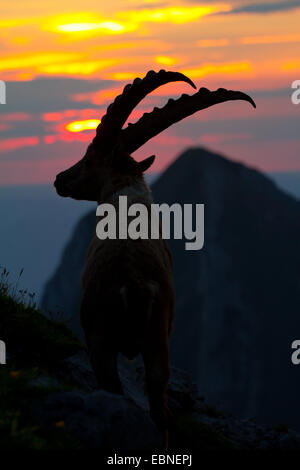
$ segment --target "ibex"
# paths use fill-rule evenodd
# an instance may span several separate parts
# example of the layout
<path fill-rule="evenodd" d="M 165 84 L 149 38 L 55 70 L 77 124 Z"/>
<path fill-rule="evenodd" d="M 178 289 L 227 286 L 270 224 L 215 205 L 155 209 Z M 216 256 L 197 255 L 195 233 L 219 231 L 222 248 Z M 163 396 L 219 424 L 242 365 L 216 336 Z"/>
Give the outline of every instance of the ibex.
<path fill-rule="evenodd" d="M 151 417 L 163 434 L 167 446 L 168 426 L 167 389 L 170 372 L 168 341 L 173 327 L 175 304 L 173 277 L 172 256 L 166 242 L 161 235 L 159 239 L 110 239 L 100 240 L 96 235 L 88 249 L 82 280 L 83 292 L 80 314 L 90 359 L 99 387 L 114 393 L 122 393 L 122 386 L 118 375 L 117 356 L 119 352 L 132 359 L 141 352 L 144 362 Z M 140 202 L 149 208 L 153 201 L 149 187 L 145 182 L 143 174 L 154 162 L 154 155 L 138 162 L 130 155 L 147 141 L 174 123 L 200 110 L 228 100 L 246 100 L 255 107 L 253 100 L 243 92 L 220 89 L 212 92 L 203 87 L 193 95 L 184 94 L 177 100 L 169 100 L 165 106 L 144 114 L 137 122 L 122 129 L 131 112 L 144 97 L 163 84 L 176 81 L 183 81 L 196 88 L 193 82 L 181 73 L 162 70 L 158 72 L 149 71 L 143 79 L 137 78 L 130 84 L 126 85 L 123 91 L 108 108 L 96 131 L 96 135 L 82 159 L 72 167 L 58 174 L 54 184 L 59 195 L 76 199 L 110 203 L 114 205 L 118 215 L 118 197 L 125 194 L 129 205 Z"/>

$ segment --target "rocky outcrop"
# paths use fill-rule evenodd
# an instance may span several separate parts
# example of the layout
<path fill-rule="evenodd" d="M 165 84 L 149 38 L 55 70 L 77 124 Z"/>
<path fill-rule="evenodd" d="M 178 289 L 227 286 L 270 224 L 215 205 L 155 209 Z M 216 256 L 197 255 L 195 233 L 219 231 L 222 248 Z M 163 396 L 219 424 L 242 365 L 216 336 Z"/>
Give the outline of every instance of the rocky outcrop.
<path fill-rule="evenodd" d="M 298 388 L 300 384 L 300 370 L 291 363 L 291 342 L 300 336 L 300 282 L 299 273 L 300 203 L 281 191 L 263 174 L 205 150 L 195 148 L 185 152 L 152 186 L 155 203 L 205 203 L 205 237 L 204 248 L 198 252 L 185 250 L 185 240 L 169 240 L 174 257 L 177 304 L 175 330 L 171 344 L 171 357 L 173 365 L 189 372 L 197 383 L 201 393 L 211 402 L 241 418 L 255 417 L 261 422 L 274 423 L 283 422 L 300 429 L 300 410 L 298 406 Z M 77 314 L 80 301 L 80 273 L 84 260 L 84 253 L 95 227 L 95 214 L 88 214 L 76 227 L 55 274 L 46 286 L 43 301 L 44 308 L 56 311 L 58 306 L 70 317 L 75 331 L 80 334 Z"/>
<path fill-rule="evenodd" d="M 31 410 L 34 414 L 39 425 L 49 429 L 56 423 L 63 423 L 64 431 L 74 437 L 81 448 L 91 448 L 106 451 L 149 451 L 162 448 L 162 437 L 150 418 L 148 402 L 145 392 L 144 371 L 143 367 L 137 360 L 134 364 L 120 358 L 119 371 L 124 388 L 124 396 L 111 394 L 104 391 L 95 389 L 95 380 L 85 352 L 81 352 L 65 360 L 56 380 L 44 376 L 31 382 L 32 387 L 54 387 L 57 391 L 49 392 L 41 403 L 31 405 Z M 168 401 L 172 416 L 170 422 L 170 451 L 177 449 L 187 449 L 191 451 L 208 450 L 231 450 L 238 449 L 255 450 L 259 449 L 272 450 L 283 450 L 287 449 L 300 450 L 300 436 L 283 425 L 273 427 L 258 425 L 255 420 L 239 420 L 207 403 L 199 394 L 189 375 L 177 369 L 173 368 L 168 393 Z M 78 389 L 64 390 L 64 386 L 60 383 L 60 379 L 77 385 Z"/>

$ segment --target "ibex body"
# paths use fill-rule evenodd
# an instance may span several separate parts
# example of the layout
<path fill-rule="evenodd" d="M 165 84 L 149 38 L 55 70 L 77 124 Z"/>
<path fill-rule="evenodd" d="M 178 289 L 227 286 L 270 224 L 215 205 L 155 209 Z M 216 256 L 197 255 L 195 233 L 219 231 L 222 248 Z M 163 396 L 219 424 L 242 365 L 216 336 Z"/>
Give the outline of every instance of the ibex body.
<path fill-rule="evenodd" d="M 146 379 L 152 418 L 164 430 L 167 426 L 167 413 L 166 395 L 169 373 L 169 359 L 168 340 L 173 324 L 175 301 L 172 266 L 172 257 L 165 240 L 137 239 L 108 239 L 102 240 L 95 236 L 89 247 L 82 278 L 83 296 L 81 307 L 81 321 L 85 334 L 91 362 L 100 387 L 116 393 L 122 393 L 122 388 L 117 369 L 117 355 L 119 351 L 130 359 L 141 353 L 145 362 Z M 117 179 L 121 185 L 119 190 L 113 185 L 104 186 L 101 201 L 112 204 L 115 208 L 118 221 L 119 195 L 127 196 L 128 206 L 138 203 L 150 208 L 152 201 L 150 189 L 144 181 L 142 173 L 126 177 L 127 184 L 123 187 L 121 174 Z"/>
<path fill-rule="evenodd" d="M 157 239 L 109 239 L 102 240 L 95 236 L 89 247 L 82 278 L 83 294 L 81 309 L 81 321 L 85 334 L 91 363 L 100 387 L 115 393 L 123 393 L 117 369 L 117 355 L 119 351 L 131 359 L 141 352 L 144 361 L 151 417 L 164 432 L 166 446 L 167 442 L 168 413 L 166 393 L 170 371 L 168 341 L 173 325 L 175 305 L 173 278 L 172 257 L 166 242 L 161 236 Z M 175 122 L 199 110 L 224 101 L 240 99 L 248 101 L 255 106 L 251 98 L 240 92 L 221 89 L 213 92 L 203 88 L 193 95 L 183 95 L 177 101 L 171 100 L 161 109 L 155 108 L 150 114 L 146 114 L 136 123 L 121 129 L 134 107 L 149 93 L 159 86 L 172 81 L 184 81 L 195 87 L 189 79 L 180 73 L 161 71 L 157 73 L 150 71 L 143 80 L 137 78 L 132 84 L 125 87 L 123 93 L 111 104 L 97 129 L 96 135 L 82 160 L 56 177 L 55 186 L 59 195 L 111 204 L 118 210 L 119 196 L 127 196 L 128 206 L 139 203 L 147 207 L 150 215 L 150 207 L 153 202 L 150 189 L 145 182 L 143 174 L 153 163 L 154 155 L 138 163 L 130 155 L 151 138 Z"/>

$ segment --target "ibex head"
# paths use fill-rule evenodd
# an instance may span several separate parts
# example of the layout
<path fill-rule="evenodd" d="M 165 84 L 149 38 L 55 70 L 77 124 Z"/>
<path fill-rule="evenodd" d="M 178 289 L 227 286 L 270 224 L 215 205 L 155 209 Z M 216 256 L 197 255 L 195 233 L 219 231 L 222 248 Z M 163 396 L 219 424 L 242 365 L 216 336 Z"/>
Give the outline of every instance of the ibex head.
<path fill-rule="evenodd" d="M 176 81 L 184 81 L 189 83 L 193 88 L 197 88 L 190 79 L 181 73 L 162 70 L 158 72 L 149 71 L 143 79 L 137 78 L 132 83 L 125 86 L 121 95 L 117 96 L 112 104 L 110 104 L 96 131 L 96 136 L 88 147 L 85 155 L 80 161 L 68 169 L 58 174 L 54 184 L 59 195 L 76 199 L 98 201 L 102 186 L 110 179 L 117 175 L 140 175 L 150 167 L 156 157 L 152 156 L 140 162 L 136 162 L 130 155 L 153 137 L 173 124 L 198 111 L 209 107 L 215 104 L 231 100 L 246 100 L 255 107 L 254 101 L 247 94 L 237 91 L 226 90 L 221 88 L 212 92 L 205 88 L 200 88 L 198 92 L 192 95 L 183 94 L 179 99 L 175 100 L 170 99 L 163 108 L 154 108 L 151 113 L 146 113 L 134 124 L 129 124 L 126 128 L 122 129 L 131 112 L 144 97 L 163 84 Z"/>

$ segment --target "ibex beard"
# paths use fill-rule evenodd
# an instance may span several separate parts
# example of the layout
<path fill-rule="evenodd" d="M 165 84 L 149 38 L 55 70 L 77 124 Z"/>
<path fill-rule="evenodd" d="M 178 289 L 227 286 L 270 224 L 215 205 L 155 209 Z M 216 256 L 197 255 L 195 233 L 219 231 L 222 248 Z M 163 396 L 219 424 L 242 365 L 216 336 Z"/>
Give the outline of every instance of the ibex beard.
<path fill-rule="evenodd" d="M 82 280 L 83 293 L 80 314 L 90 359 L 99 387 L 114 393 L 122 393 L 122 385 L 118 376 L 117 357 L 119 351 L 130 359 L 141 353 L 143 357 L 151 417 L 163 434 L 165 448 L 168 444 L 168 421 L 167 390 L 170 373 L 169 354 L 169 338 L 173 328 L 175 305 L 172 256 L 165 239 L 160 235 L 158 239 L 146 238 L 100 239 L 95 235 L 88 249 Z M 151 71 L 142 79 L 136 78 L 132 85 L 126 85 L 123 91 L 108 108 L 97 129 L 95 137 L 81 160 L 73 166 L 58 175 L 54 184 L 59 195 L 69 197 L 111 204 L 117 209 L 119 195 L 127 197 L 128 205 L 143 204 L 150 215 L 153 201 L 149 186 L 145 182 L 143 174 L 152 164 L 155 157 L 151 156 L 140 162 L 134 160 L 131 154 L 150 139 L 174 123 L 201 109 L 230 100 L 245 100 L 255 106 L 253 100 L 242 92 L 219 89 L 213 92 L 203 88 L 192 95 L 182 95 L 177 101 L 171 100 L 161 109 L 155 108 L 150 114 L 144 114 L 139 121 L 122 129 L 132 110 L 146 95 L 165 83 L 176 81 L 183 81 L 196 88 L 192 81 L 183 74 L 161 70 L 157 73 Z"/>

